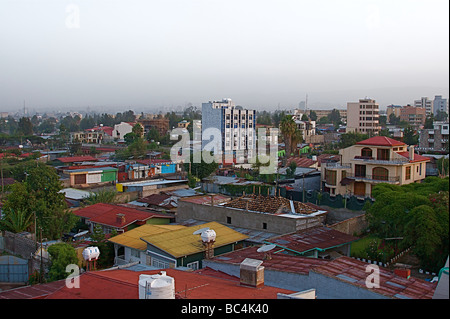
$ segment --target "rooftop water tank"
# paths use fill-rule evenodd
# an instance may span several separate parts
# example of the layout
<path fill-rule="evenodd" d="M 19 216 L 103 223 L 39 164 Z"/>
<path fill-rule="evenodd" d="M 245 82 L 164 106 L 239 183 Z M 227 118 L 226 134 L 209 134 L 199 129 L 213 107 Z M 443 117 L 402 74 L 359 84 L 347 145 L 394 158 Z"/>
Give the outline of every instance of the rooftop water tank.
<path fill-rule="evenodd" d="M 175 295 L 174 278 L 167 276 L 165 271 L 161 271 L 161 274 L 149 275 L 139 275 L 139 299 L 175 299 Z"/>
<path fill-rule="evenodd" d="M 206 230 L 201 233 L 201 238 L 203 242 L 210 242 L 215 241 L 216 237 L 216 232 L 214 230 L 210 229 Z"/>
<path fill-rule="evenodd" d="M 93 260 L 97 260 L 100 254 L 99 248 L 95 246 L 89 246 L 91 247 L 87 247 L 83 250 L 82 255 L 84 259 L 84 260 L 89 261 Z"/>

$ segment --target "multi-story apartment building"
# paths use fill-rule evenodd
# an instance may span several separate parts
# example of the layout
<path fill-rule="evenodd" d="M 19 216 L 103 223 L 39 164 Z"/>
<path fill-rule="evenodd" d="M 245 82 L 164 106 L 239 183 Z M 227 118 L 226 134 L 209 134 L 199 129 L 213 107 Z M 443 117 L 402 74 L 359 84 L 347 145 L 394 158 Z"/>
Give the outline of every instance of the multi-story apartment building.
<path fill-rule="evenodd" d="M 441 95 L 436 95 L 433 101 L 433 114 L 436 115 L 440 112 L 444 112 L 448 114 L 448 101 L 447 99 L 443 99 Z"/>
<path fill-rule="evenodd" d="M 420 127 L 420 126 L 425 124 L 426 116 L 426 109 L 421 107 L 416 107 L 409 105 L 402 107 L 400 111 L 400 120 L 406 122 L 412 126 L 416 128 Z"/>
<path fill-rule="evenodd" d="M 380 131 L 381 127 L 379 124 L 379 104 L 375 100 L 371 99 L 360 99 L 359 102 L 347 102 L 347 125 L 346 132 L 355 132 L 373 135 L 377 135 Z"/>
<path fill-rule="evenodd" d="M 256 135 L 255 131 L 256 119 L 256 110 L 246 110 L 240 107 L 236 107 L 234 102 L 230 99 L 224 99 L 220 101 L 210 101 L 206 103 L 202 103 L 202 138 L 205 138 L 205 131 L 210 128 L 217 128 L 221 133 L 221 141 L 218 147 L 222 153 L 221 155 L 231 155 L 236 156 L 237 152 L 248 153 L 248 151 L 256 149 Z M 213 139 L 208 136 L 206 140 L 202 140 L 202 149 Z"/>
<path fill-rule="evenodd" d="M 388 105 L 386 111 L 387 121 L 389 121 L 390 115 L 393 114 L 394 114 L 395 117 L 400 117 L 401 109 L 404 108 L 400 105 Z"/>
<path fill-rule="evenodd" d="M 158 132 L 160 136 L 162 136 L 166 135 L 169 131 L 169 119 L 163 117 L 159 117 L 150 115 L 151 116 L 143 117 L 145 118 L 140 118 L 136 121 L 139 123 L 143 126 L 144 130 L 144 134 L 148 133 L 151 129 L 156 129 Z"/>
<path fill-rule="evenodd" d="M 419 144 L 418 149 L 423 152 L 448 152 L 449 134 L 449 122 L 433 122 L 433 129 L 424 129 L 420 130 L 419 135 Z"/>
<path fill-rule="evenodd" d="M 414 106 L 417 107 L 425 108 L 427 117 L 432 115 L 433 113 L 433 101 L 428 99 L 428 97 L 423 97 L 419 100 L 415 100 L 414 102 Z"/>
<path fill-rule="evenodd" d="M 372 193 L 372 188 L 379 183 L 387 183 L 399 185 L 407 184 L 420 181 L 425 178 L 426 168 L 426 163 L 430 159 L 414 152 L 414 146 L 408 147 L 405 143 L 383 136 L 377 136 L 361 141 L 354 145 L 340 150 L 341 161 L 337 163 L 323 163 L 321 167 L 322 190 L 328 192 L 332 195 L 353 195 L 363 197 L 370 197 Z"/>
<path fill-rule="evenodd" d="M 94 131 L 74 132 L 70 133 L 70 143 L 74 143 L 93 144 L 101 144 L 105 134 L 104 132 L 99 130 L 100 131 Z"/>

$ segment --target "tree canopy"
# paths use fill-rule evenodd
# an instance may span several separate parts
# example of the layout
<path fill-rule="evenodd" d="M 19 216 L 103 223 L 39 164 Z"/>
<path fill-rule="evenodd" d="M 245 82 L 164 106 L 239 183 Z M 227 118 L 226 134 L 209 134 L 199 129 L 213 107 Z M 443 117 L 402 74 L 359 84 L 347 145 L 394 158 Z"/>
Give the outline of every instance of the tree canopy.
<path fill-rule="evenodd" d="M 422 266 L 431 270 L 437 270 L 441 268 L 447 258 L 449 250 L 448 234 L 449 224 L 449 202 L 448 198 L 449 190 L 449 177 L 443 179 L 435 177 L 428 177 L 421 183 L 414 183 L 402 186 L 382 183 L 373 187 L 372 195 L 376 200 L 367 210 L 366 216 L 371 231 L 382 237 L 403 237 L 401 244 L 405 247 L 412 246 L 414 252 L 420 260 Z"/>

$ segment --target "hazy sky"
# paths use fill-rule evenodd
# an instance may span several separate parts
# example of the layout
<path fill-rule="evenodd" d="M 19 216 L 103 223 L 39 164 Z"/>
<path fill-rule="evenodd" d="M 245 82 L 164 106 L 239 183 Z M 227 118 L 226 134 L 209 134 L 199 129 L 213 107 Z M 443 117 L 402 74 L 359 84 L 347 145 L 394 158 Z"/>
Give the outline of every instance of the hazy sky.
<path fill-rule="evenodd" d="M 411 103 L 422 96 L 448 95 L 449 79 L 449 0 L 314 0 L 220 0 L 0 0 L 0 111 L 22 108 L 24 99 L 29 109 L 69 107 L 75 109 L 88 107 L 105 111 L 121 107 L 139 109 L 184 105 L 189 102 L 198 105 L 209 100 L 230 97 L 239 105 L 260 109 L 295 106 L 308 95 L 310 105 L 341 105 L 366 96 L 374 98 L 382 105 Z"/>

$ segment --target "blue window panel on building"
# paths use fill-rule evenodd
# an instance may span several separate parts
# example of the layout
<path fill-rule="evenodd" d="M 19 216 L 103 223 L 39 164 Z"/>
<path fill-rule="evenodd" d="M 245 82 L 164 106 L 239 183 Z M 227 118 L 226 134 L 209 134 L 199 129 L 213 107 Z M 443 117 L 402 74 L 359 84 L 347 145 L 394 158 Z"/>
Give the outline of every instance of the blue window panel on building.
<path fill-rule="evenodd" d="M 171 173 L 175 173 L 175 164 L 172 164 L 168 165 L 162 165 L 161 168 L 161 173 L 164 174 Z"/>

